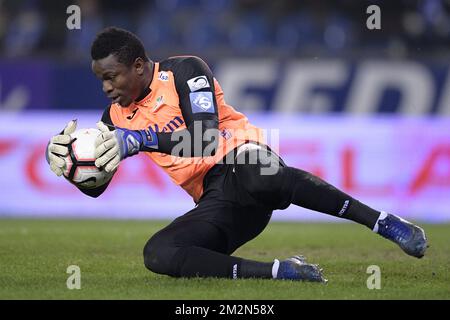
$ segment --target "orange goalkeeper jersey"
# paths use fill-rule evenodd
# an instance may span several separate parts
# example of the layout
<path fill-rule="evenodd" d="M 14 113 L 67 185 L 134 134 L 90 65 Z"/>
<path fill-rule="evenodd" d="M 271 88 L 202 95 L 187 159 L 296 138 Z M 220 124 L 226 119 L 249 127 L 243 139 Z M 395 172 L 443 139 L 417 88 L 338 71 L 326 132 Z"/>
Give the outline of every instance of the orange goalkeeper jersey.
<path fill-rule="evenodd" d="M 150 127 L 156 132 L 169 133 L 185 129 L 196 119 L 208 118 L 210 116 L 217 118 L 220 134 L 218 148 L 214 156 L 198 157 L 180 157 L 156 151 L 146 152 L 144 153 L 167 173 L 173 182 L 179 185 L 191 195 L 197 203 L 203 192 L 203 179 L 210 168 L 223 159 L 227 153 L 247 141 L 264 142 L 262 130 L 250 124 L 246 116 L 236 110 L 225 102 L 224 95 L 221 87 L 204 61 L 199 58 L 191 56 L 170 58 L 154 64 L 153 77 L 150 86 L 150 92 L 141 100 L 133 103 L 126 107 L 115 104 L 110 105 L 105 111 L 102 118 L 104 122 L 119 127 L 135 130 L 146 129 Z"/>

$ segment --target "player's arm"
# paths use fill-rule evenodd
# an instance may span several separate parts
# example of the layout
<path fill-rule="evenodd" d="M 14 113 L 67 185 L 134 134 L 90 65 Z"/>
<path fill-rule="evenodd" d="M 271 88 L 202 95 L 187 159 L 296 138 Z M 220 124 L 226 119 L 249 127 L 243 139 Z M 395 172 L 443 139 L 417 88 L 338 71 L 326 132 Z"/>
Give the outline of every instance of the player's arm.
<path fill-rule="evenodd" d="M 195 56 L 179 58 L 181 59 L 173 68 L 176 88 L 179 98 L 181 111 L 186 125 L 186 129 L 173 132 L 157 132 L 156 135 L 158 142 L 158 152 L 184 157 L 197 157 L 210 156 L 214 155 L 217 148 L 219 139 L 218 120 L 218 110 L 215 95 L 213 74 L 207 64 L 201 59 Z M 143 151 L 153 151 L 147 150 L 144 145 Z"/>

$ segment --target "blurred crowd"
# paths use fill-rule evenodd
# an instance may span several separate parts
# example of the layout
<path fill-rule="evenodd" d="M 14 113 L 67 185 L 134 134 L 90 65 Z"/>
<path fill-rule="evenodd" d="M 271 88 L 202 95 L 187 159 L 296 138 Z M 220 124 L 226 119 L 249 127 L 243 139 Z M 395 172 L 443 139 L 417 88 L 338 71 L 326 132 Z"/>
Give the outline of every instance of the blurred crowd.
<path fill-rule="evenodd" d="M 204 56 L 274 56 L 281 57 L 304 56 L 353 56 L 382 55 L 396 57 L 446 57 L 450 51 L 450 0 L 387 0 L 383 1 L 347 0 L 326 1 L 310 0 L 99 0 L 0 0 L 0 57 L 48 57 L 60 59 L 89 59 L 89 47 L 96 33 L 104 27 L 113 25 L 125 28 L 138 34 L 145 44 L 150 56 L 158 58 L 174 54 L 200 54 Z M 367 8 L 371 3 L 381 7 L 381 30 L 370 31 L 366 28 Z M 81 7 L 81 30 L 69 30 L 66 26 L 67 15 L 66 10 L 71 3 Z"/>

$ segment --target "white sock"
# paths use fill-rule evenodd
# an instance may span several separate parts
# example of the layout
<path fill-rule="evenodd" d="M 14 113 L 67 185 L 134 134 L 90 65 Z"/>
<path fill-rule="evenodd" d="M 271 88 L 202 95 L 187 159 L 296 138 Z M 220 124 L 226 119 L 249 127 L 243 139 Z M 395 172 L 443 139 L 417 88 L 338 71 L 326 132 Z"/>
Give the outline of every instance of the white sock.
<path fill-rule="evenodd" d="M 272 276 L 275 280 L 277 277 L 278 271 L 280 262 L 279 261 L 278 259 L 274 259 L 274 261 L 272 269 Z"/>
<path fill-rule="evenodd" d="M 388 214 L 386 212 L 382 211 L 381 212 L 379 218 L 377 220 L 373 229 L 373 232 L 378 233 L 378 223 L 379 221 L 384 219 L 386 218 Z"/>

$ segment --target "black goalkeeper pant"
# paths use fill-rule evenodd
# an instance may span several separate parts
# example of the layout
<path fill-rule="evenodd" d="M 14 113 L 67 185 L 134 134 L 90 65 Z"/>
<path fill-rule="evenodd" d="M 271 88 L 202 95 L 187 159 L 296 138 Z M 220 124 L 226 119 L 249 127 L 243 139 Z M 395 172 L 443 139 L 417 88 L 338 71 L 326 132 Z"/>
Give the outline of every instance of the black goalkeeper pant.
<path fill-rule="evenodd" d="M 206 174 L 204 181 L 204 192 L 196 207 L 153 235 L 144 247 L 144 262 L 146 267 L 153 272 L 178 277 L 211 277 L 244 278 L 252 277 L 267 278 L 272 277 L 271 268 L 273 262 L 256 262 L 231 255 L 235 250 L 260 234 L 270 221 L 273 210 L 286 208 L 292 203 L 309 209 L 352 220 L 372 228 L 380 214 L 306 171 L 286 166 L 277 154 L 265 149 L 242 152 L 235 158 L 234 151 L 227 156 L 223 163 L 217 164 Z"/>

